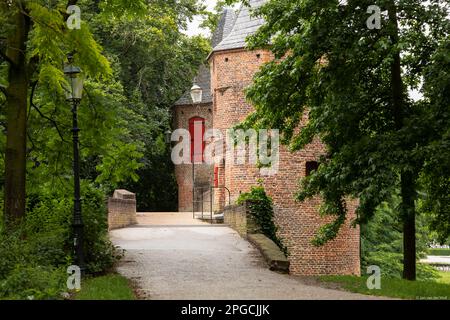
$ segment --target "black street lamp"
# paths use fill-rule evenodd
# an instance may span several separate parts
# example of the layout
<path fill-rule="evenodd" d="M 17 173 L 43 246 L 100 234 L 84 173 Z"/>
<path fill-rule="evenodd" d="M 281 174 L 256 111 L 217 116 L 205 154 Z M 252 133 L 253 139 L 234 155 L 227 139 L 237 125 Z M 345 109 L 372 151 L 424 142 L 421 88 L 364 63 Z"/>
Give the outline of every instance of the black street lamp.
<path fill-rule="evenodd" d="M 190 91 L 190 93 L 193 105 L 198 104 L 202 102 L 202 98 L 203 92 L 201 87 L 196 84 L 196 80 L 194 80 L 194 84 Z M 193 217 L 195 220 L 195 150 L 191 151 L 192 157 L 192 209 Z M 191 148 L 194 148 L 195 144 L 195 137 L 191 137 L 191 141 L 193 141 L 192 145 L 191 143 Z M 195 128 L 195 124 L 194 123 L 194 128 Z M 194 130 L 195 133 L 195 129 Z"/>
<path fill-rule="evenodd" d="M 168 130 L 167 131 L 166 130 L 164 134 L 165 138 L 165 142 L 167 145 L 171 145 L 172 141 L 171 140 L 172 135 L 172 131 Z"/>
<path fill-rule="evenodd" d="M 73 136 L 73 162 L 74 184 L 74 201 L 73 224 L 72 223 L 73 233 L 74 248 L 76 259 L 76 265 L 80 267 L 82 274 L 85 270 L 85 266 L 83 246 L 83 232 L 84 226 L 82 218 L 80 188 L 80 175 L 79 152 L 79 134 L 77 109 L 81 101 L 83 88 L 83 79 L 81 75 L 81 69 L 78 67 L 73 65 L 73 55 L 68 55 L 68 64 L 64 69 L 64 73 L 69 84 L 69 88 L 66 89 L 66 100 L 72 104 L 73 126 L 72 130 Z"/>

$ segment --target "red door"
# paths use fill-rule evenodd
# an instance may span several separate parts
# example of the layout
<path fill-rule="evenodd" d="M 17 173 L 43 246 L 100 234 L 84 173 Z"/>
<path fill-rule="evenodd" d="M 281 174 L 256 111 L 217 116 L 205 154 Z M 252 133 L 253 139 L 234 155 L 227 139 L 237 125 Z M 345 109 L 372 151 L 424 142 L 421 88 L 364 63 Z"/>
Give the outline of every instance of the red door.
<path fill-rule="evenodd" d="M 205 133 L 205 119 L 200 117 L 194 117 L 189 120 L 189 131 L 191 139 L 191 160 L 194 163 L 202 163 L 204 160 L 204 155 L 205 143 L 203 138 Z M 197 127 L 197 132 L 195 131 Z"/>

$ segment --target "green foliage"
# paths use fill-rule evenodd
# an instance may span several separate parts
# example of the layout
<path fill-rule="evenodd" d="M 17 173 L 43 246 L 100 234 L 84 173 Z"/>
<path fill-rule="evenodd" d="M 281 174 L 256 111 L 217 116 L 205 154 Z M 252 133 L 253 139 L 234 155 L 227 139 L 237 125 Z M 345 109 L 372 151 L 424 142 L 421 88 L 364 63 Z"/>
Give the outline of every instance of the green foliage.
<path fill-rule="evenodd" d="M 427 197 L 436 216 L 435 228 L 448 235 L 448 206 L 449 192 L 446 172 L 450 172 L 449 137 L 450 120 L 449 97 L 449 35 L 448 2 L 437 0 L 430 4 L 415 0 L 392 0 L 375 2 L 364 0 L 347 1 L 346 5 L 337 0 L 270 0 L 257 12 L 267 21 L 249 41 L 249 48 L 270 48 L 276 59 L 264 65 L 247 92 L 247 96 L 257 110 L 246 120 L 246 125 L 256 128 L 279 128 L 283 140 L 293 150 L 300 150 L 318 137 L 326 145 L 326 153 L 320 160 L 321 165 L 313 174 L 303 180 L 297 199 L 302 200 L 319 195 L 324 199 L 322 213 L 335 217 L 334 222 L 322 228 L 317 240 L 318 245 L 334 238 L 347 216 L 343 198 L 359 198 L 356 223 L 367 222 L 378 206 L 389 198 L 397 188 L 404 188 L 402 204 L 396 214 L 406 218 L 414 209 L 412 204 L 422 183 L 427 192 Z M 390 19 L 382 18 L 382 28 L 378 30 L 367 29 L 366 22 L 370 15 L 364 10 L 374 3 L 390 13 Z M 412 89 L 418 89 L 425 97 L 413 100 L 408 93 Z M 309 116 L 308 124 L 300 124 L 305 114 Z"/>
<path fill-rule="evenodd" d="M 83 98 L 78 110 L 80 133 L 82 211 L 85 228 L 85 248 L 88 271 L 95 274 L 107 271 L 121 255 L 108 240 L 107 227 L 106 197 L 118 186 L 128 185 L 145 200 L 142 208 L 158 209 L 158 202 L 162 203 L 160 207 L 173 209 L 176 199 L 176 188 L 166 146 L 162 144 L 161 135 L 170 125 L 170 107 L 190 84 L 198 66 L 210 48 L 206 40 L 200 37 L 189 38 L 181 33 L 188 20 L 204 8 L 195 0 L 170 0 L 142 1 L 112 0 L 104 1 L 80 0 L 75 3 L 81 7 L 82 17 L 81 29 L 69 30 L 65 22 L 67 1 L 58 0 L 52 1 L 24 1 L 25 8 L 19 8 L 17 1 L 0 3 L 0 53 L 6 54 L 8 42 L 2 41 L 14 35 L 15 26 L 14 14 L 25 11 L 30 21 L 30 32 L 25 54 L 29 83 L 28 109 L 27 134 L 27 218 L 16 234 L 5 235 L 4 225 L 0 222 L 0 264 L 1 298 L 26 298 L 25 293 L 39 299 L 57 296 L 61 289 L 57 280 L 61 270 L 71 263 L 73 254 L 71 230 L 73 206 L 72 139 L 72 120 L 71 107 L 64 99 L 63 89 L 66 84 L 63 73 L 67 53 L 74 52 L 74 63 L 81 67 L 85 80 Z M 0 124 L 6 128 L 5 96 L 2 88 L 7 87 L 10 66 L 2 54 L 0 58 Z M 0 134 L 0 169 L 4 169 L 5 135 L 5 129 Z M 44 290 L 42 280 L 49 277 L 48 291 Z M 3 174 L 0 178 L 0 188 L 5 183 Z M 168 195 L 161 201 L 161 193 Z M 145 178 L 139 183 L 140 175 Z"/>
<path fill-rule="evenodd" d="M 214 8 L 214 12 L 210 12 L 206 11 L 204 13 L 205 18 L 202 22 L 200 26 L 200 27 L 208 29 L 211 33 L 211 34 L 215 31 L 217 27 L 222 13 L 227 4 L 227 1 L 223 0 L 218 0 Z"/>
<path fill-rule="evenodd" d="M 101 40 L 107 54 L 113 62 L 112 66 L 123 85 L 123 90 L 125 110 L 122 112 L 129 134 L 125 139 L 131 143 L 139 142 L 142 154 L 135 176 L 130 176 L 120 185 L 136 193 L 139 211 L 176 211 L 177 187 L 168 148 L 164 144 L 163 134 L 171 125 L 171 107 L 184 91 L 190 88 L 196 72 L 210 48 L 206 39 L 199 37 L 189 38 L 180 32 L 186 20 L 201 9 L 193 0 L 183 1 L 159 1 L 150 3 L 145 16 L 107 20 L 96 23 L 96 33 Z M 110 181 L 110 177 L 106 176 L 102 183 Z M 123 173 L 131 171 L 124 167 Z M 110 165 L 103 172 L 108 173 Z M 125 157 L 130 153 L 124 152 Z M 110 163 L 115 163 L 111 158 Z"/>
<path fill-rule="evenodd" d="M 134 294 L 133 290 L 130 285 L 129 280 L 122 276 L 117 274 L 110 275 L 102 276 L 94 278 L 88 278 L 83 280 L 82 283 L 81 291 L 76 294 L 75 299 L 78 300 L 135 300 L 136 298 Z"/>
<path fill-rule="evenodd" d="M 288 253 L 287 247 L 284 245 L 282 239 L 278 238 L 277 231 L 278 229 L 273 220 L 274 219 L 273 206 L 272 200 L 266 193 L 263 186 L 255 186 L 257 187 L 252 187 L 250 192 L 246 193 L 242 193 L 238 198 L 237 203 L 240 204 L 247 202 L 251 213 L 254 218 L 256 223 L 260 229 L 260 232 L 276 243 L 279 248 L 287 255 Z"/>
<path fill-rule="evenodd" d="M 12 234 L 0 233 L 0 294 L 0 298 L 15 299 L 27 299 L 30 295 L 36 299 L 59 298 L 59 294 L 65 290 L 65 282 L 67 278 L 66 269 L 72 262 L 73 250 L 71 233 L 72 216 L 73 212 L 72 187 L 63 184 L 55 185 L 44 183 L 39 190 L 28 196 L 28 209 L 26 221 L 19 230 Z M 123 255 L 112 244 L 108 238 L 105 201 L 104 193 L 89 183 L 83 180 L 82 187 L 82 204 L 84 224 L 85 247 L 87 271 L 92 274 L 102 273 L 111 269 L 114 264 Z"/>
<path fill-rule="evenodd" d="M 450 197 L 448 196 L 450 193 L 450 177 L 443 175 L 438 172 L 432 172 L 427 169 L 428 172 L 422 176 L 421 180 L 423 188 L 418 208 L 420 212 L 428 217 L 431 228 L 436 234 L 436 241 L 442 244 L 449 244 L 450 226 Z M 441 152 L 436 150 L 435 149 L 436 154 L 432 156 L 437 158 L 441 158 Z M 439 159 L 436 164 L 440 166 L 442 165 L 441 159 Z"/>
<path fill-rule="evenodd" d="M 73 210 L 73 201 L 72 199 L 73 189 L 70 184 L 66 185 L 60 185 L 44 184 L 41 190 L 35 194 L 29 195 L 29 209 L 26 220 L 26 227 L 29 234 L 35 234 L 40 237 L 40 235 L 45 234 L 53 237 L 50 239 L 58 239 L 58 243 L 53 243 L 52 247 L 46 248 L 45 242 L 38 242 L 43 257 L 46 250 L 65 250 L 66 254 L 70 256 L 72 246 L 71 229 Z M 120 252 L 116 252 L 108 237 L 106 198 L 103 192 L 88 182 L 83 181 L 81 188 L 82 192 L 82 210 L 84 226 L 84 243 L 86 255 L 85 259 L 89 273 L 99 273 L 104 271 L 110 269 L 120 256 Z M 66 262 L 62 260 L 54 261 L 59 256 L 51 256 L 52 251 L 47 252 L 48 261 L 53 261 L 52 265 L 57 265 Z"/>
<path fill-rule="evenodd" d="M 432 248 L 428 250 L 428 255 L 435 256 L 450 256 L 450 249 L 442 249 L 436 248 Z"/>
<path fill-rule="evenodd" d="M 173 212 L 178 210 L 177 195 L 178 190 L 174 174 L 173 163 L 167 160 L 170 159 L 170 150 L 164 142 L 164 136 L 160 135 L 153 146 L 149 146 L 145 152 L 143 163 L 143 167 L 138 170 L 137 175 L 141 178 L 137 181 L 129 181 L 123 184 L 125 189 L 134 191 L 138 200 L 137 206 L 137 210 L 141 212 Z M 158 168 L 156 171 L 154 168 Z"/>
<path fill-rule="evenodd" d="M 6 298 L 9 300 L 14 300 L 16 299 L 23 300 L 27 299 L 32 300 L 56 299 L 63 290 L 65 285 L 66 285 L 67 275 L 64 268 L 57 269 L 47 266 L 32 266 L 28 265 L 17 265 L 5 280 L 0 280 L 0 300 Z"/>
<path fill-rule="evenodd" d="M 445 272 L 441 271 L 439 272 L 440 278 L 439 277 L 438 282 L 443 283 L 450 285 L 450 272 Z"/>
<path fill-rule="evenodd" d="M 390 297 L 404 299 L 423 300 L 434 299 L 449 299 L 450 295 L 450 285 L 443 283 L 437 283 L 434 281 L 410 281 L 394 278 L 382 277 L 380 290 L 375 289 L 371 290 L 367 288 L 367 277 L 345 276 L 323 276 L 319 279 L 326 283 L 334 283 L 339 285 L 344 289 L 353 292 L 370 295 L 374 295 L 384 297 Z"/>
<path fill-rule="evenodd" d="M 64 247 L 64 240 L 58 232 L 42 234 L 35 234 L 24 238 L 24 229 L 8 235 L 2 233 L 0 235 L 0 272 L 0 299 L 42 299 L 57 298 L 64 289 L 67 277 L 65 273 L 65 266 L 69 264 L 70 257 Z"/>
<path fill-rule="evenodd" d="M 402 228 L 402 224 L 395 212 L 400 204 L 400 197 L 394 196 L 390 201 L 382 204 L 376 209 L 376 213 L 368 223 L 361 225 L 361 266 L 363 274 L 368 266 L 375 265 L 380 267 L 383 276 L 391 278 L 401 278 L 403 266 L 402 261 L 403 245 Z M 425 220 L 423 216 L 418 216 L 416 223 L 416 250 L 418 259 L 425 258 L 431 240 L 429 236 L 430 232 Z M 417 264 L 417 278 L 420 280 L 434 280 L 438 275 L 436 270 L 428 265 Z"/>

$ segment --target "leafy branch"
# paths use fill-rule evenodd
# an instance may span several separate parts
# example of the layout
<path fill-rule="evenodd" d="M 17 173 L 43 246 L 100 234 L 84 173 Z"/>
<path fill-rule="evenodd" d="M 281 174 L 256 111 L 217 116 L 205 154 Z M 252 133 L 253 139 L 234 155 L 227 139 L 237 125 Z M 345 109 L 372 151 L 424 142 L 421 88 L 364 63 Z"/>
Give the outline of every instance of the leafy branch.
<path fill-rule="evenodd" d="M 5 61 L 12 65 L 16 65 L 15 64 L 4 52 L 0 51 L 0 57 Z"/>
<path fill-rule="evenodd" d="M 33 101 L 34 95 L 38 83 L 36 80 L 32 85 L 32 90 L 30 96 L 30 106 L 34 108 L 38 113 L 41 117 L 49 121 L 57 131 L 58 134 L 63 142 L 68 143 L 68 141 L 64 139 L 63 135 L 60 130 L 56 121 L 53 119 L 47 116 L 43 113 L 42 112 L 39 107 L 35 105 Z"/>
<path fill-rule="evenodd" d="M 0 91 L 6 96 L 7 95 L 7 91 L 5 86 L 0 84 Z"/>

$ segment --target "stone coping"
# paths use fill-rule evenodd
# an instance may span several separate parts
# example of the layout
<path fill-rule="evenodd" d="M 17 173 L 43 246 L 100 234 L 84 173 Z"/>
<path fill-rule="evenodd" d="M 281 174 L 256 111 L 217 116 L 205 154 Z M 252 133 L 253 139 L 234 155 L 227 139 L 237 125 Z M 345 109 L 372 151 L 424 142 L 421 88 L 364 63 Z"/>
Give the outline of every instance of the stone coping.
<path fill-rule="evenodd" d="M 126 190 L 122 189 L 119 189 L 114 191 L 113 198 L 117 199 L 128 200 L 136 200 L 135 194 Z"/>
<path fill-rule="evenodd" d="M 247 237 L 248 241 L 255 245 L 259 250 L 269 265 L 270 270 L 279 272 L 284 273 L 289 273 L 289 267 L 290 263 L 284 254 L 275 243 L 263 234 L 248 234 Z"/>

